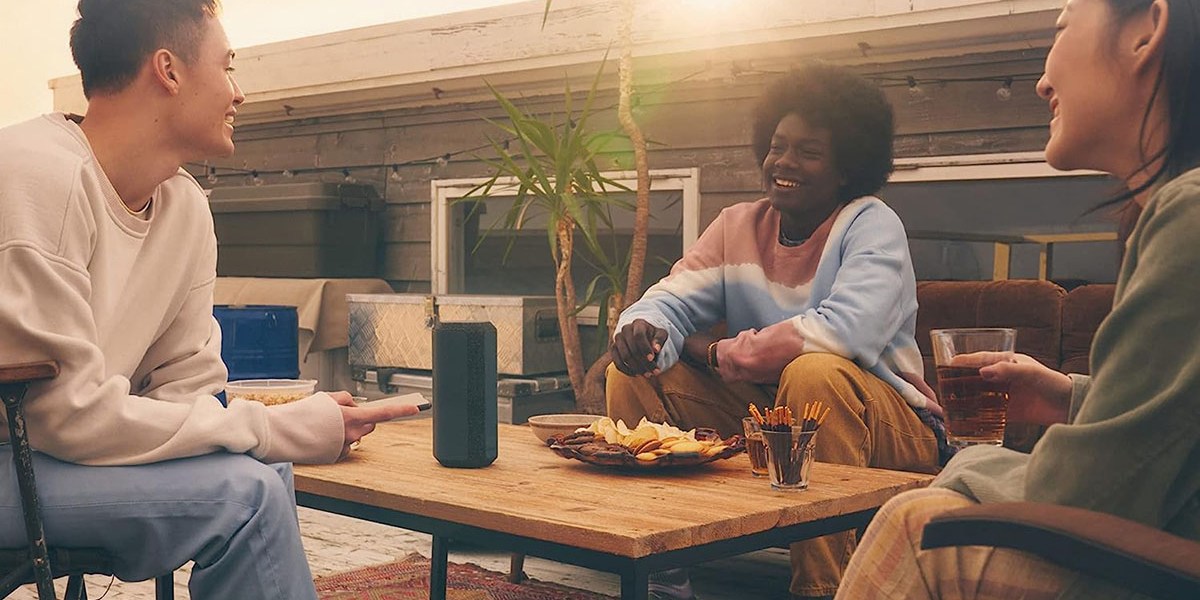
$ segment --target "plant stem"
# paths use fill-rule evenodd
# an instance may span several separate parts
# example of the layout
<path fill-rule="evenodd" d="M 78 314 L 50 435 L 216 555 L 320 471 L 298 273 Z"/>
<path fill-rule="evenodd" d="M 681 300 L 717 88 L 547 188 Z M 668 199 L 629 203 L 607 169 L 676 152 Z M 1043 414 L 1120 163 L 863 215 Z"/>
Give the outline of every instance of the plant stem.
<path fill-rule="evenodd" d="M 576 296 L 571 266 L 573 255 L 573 248 L 576 223 L 570 215 L 565 214 L 558 220 L 556 232 L 558 243 L 558 254 L 556 262 L 556 280 L 555 291 L 559 326 L 562 338 L 565 359 L 571 384 L 577 395 L 581 394 L 584 389 L 584 373 L 577 319 L 575 314 Z"/>
<path fill-rule="evenodd" d="M 622 15 L 618 28 L 621 50 L 619 65 L 619 93 L 618 120 L 632 143 L 637 174 L 637 194 L 635 218 L 630 251 L 630 258 L 624 297 L 625 303 L 630 304 L 640 298 L 647 250 L 647 232 L 648 228 L 650 180 L 645 137 L 633 116 L 630 102 L 633 88 L 632 41 L 632 26 L 635 4 L 634 0 L 622 0 Z"/>

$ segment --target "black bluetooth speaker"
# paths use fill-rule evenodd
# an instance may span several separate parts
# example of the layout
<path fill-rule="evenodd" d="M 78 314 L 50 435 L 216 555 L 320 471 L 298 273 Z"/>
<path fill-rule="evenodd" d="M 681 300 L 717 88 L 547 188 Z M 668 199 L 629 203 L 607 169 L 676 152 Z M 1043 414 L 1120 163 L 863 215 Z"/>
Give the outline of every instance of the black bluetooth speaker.
<path fill-rule="evenodd" d="M 498 451 L 497 412 L 497 373 L 496 328 L 489 322 L 434 322 L 432 335 L 433 366 L 433 455 L 445 467 L 475 468 L 488 466 L 496 459 Z"/>

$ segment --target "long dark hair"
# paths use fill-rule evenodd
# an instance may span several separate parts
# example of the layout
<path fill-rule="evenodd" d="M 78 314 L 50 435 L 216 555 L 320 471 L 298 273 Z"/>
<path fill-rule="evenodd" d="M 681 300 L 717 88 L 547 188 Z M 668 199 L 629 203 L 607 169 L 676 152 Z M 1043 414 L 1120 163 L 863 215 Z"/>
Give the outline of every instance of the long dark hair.
<path fill-rule="evenodd" d="M 1160 93 L 1165 94 L 1169 121 L 1166 142 L 1162 148 L 1145 159 L 1145 167 L 1160 159 L 1162 163 L 1145 182 L 1110 201 L 1107 205 L 1132 198 L 1164 179 L 1168 181 L 1187 171 L 1200 166 L 1200 110 L 1195 109 L 1200 105 L 1200 0 L 1165 0 L 1168 6 L 1168 18 L 1161 71 L 1156 79 L 1150 102 L 1143 115 L 1140 138 L 1144 136 L 1151 116 L 1151 106 Z M 1154 0 L 1107 0 L 1115 15 L 1117 26 L 1150 7 Z"/>
<path fill-rule="evenodd" d="M 1200 111 L 1188 109 L 1200 104 L 1200 0 L 1165 0 L 1168 5 L 1168 21 L 1164 39 L 1163 62 L 1150 100 L 1142 116 L 1139 140 L 1143 139 L 1151 117 L 1151 106 L 1160 93 L 1166 94 L 1169 123 L 1166 142 L 1163 147 L 1144 159 L 1144 168 L 1161 159 L 1161 164 L 1146 180 L 1133 189 L 1125 187 L 1112 198 L 1086 212 L 1091 213 L 1120 205 L 1116 210 L 1118 225 L 1118 261 L 1123 260 L 1125 243 L 1143 210 L 1133 199 L 1162 180 L 1168 181 L 1200 165 Z M 1154 0 L 1106 0 L 1115 16 L 1114 30 L 1132 17 L 1150 8 Z"/>

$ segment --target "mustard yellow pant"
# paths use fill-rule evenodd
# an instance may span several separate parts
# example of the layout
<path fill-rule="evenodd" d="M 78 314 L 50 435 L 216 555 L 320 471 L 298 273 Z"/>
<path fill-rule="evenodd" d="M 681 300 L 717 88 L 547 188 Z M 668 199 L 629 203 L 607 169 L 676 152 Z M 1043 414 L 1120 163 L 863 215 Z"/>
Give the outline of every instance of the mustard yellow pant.
<path fill-rule="evenodd" d="M 726 436 L 742 432 L 741 418 L 748 416 L 748 403 L 753 402 L 760 406 L 790 406 L 794 414 L 801 414 L 805 403 L 819 400 L 831 408 L 815 450 L 815 459 L 823 462 L 933 473 L 938 469 L 936 439 L 894 388 L 846 359 L 832 354 L 816 353 L 800 355 L 784 369 L 778 387 L 724 382 L 714 372 L 679 363 L 655 378 L 630 377 L 609 366 L 606 387 L 608 414 L 633 426 L 643 417 L 656 422 L 666 421 L 686 430 L 698 426 L 713 427 Z M 802 596 L 833 595 L 856 544 L 854 530 L 792 544 L 791 549 L 792 576 L 791 593 Z"/>

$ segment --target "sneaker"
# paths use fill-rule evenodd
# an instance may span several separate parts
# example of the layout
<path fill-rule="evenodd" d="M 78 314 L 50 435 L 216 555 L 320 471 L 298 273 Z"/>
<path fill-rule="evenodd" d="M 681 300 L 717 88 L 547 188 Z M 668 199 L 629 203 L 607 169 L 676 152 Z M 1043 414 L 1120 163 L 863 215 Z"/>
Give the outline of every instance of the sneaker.
<path fill-rule="evenodd" d="M 697 600 L 692 588 L 688 571 L 682 568 L 656 572 L 649 574 L 648 597 L 653 600 Z"/>

